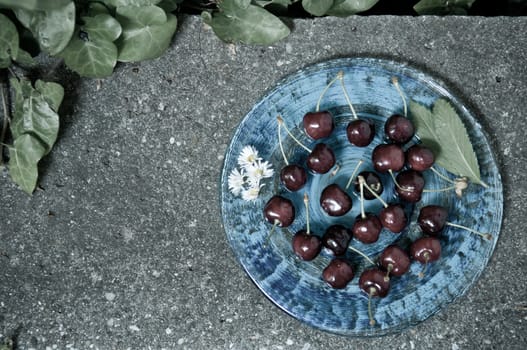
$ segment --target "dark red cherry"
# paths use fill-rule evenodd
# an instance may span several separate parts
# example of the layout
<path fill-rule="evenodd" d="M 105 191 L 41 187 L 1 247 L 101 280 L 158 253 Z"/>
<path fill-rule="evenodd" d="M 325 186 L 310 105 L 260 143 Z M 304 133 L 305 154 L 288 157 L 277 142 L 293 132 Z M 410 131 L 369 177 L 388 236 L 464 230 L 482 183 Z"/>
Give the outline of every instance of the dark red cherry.
<path fill-rule="evenodd" d="M 417 171 L 424 171 L 432 167 L 435 161 L 435 156 L 431 149 L 423 145 L 415 145 L 411 147 L 406 151 L 406 160 L 410 168 Z"/>
<path fill-rule="evenodd" d="M 377 216 L 372 213 L 366 213 L 364 218 L 360 215 L 356 218 L 355 222 L 352 227 L 352 231 L 353 237 L 362 242 L 366 244 L 374 243 L 378 240 L 382 227 L 381 223 Z"/>
<path fill-rule="evenodd" d="M 339 256 L 345 254 L 350 241 L 352 236 L 350 231 L 345 227 L 341 225 L 333 225 L 327 228 L 322 238 L 322 242 L 325 247 L 332 251 L 334 255 Z"/>
<path fill-rule="evenodd" d="M 375 136 L 375 126 L 372 122 L 365 120 L 357 119 L 350 122 L 347 127 L 346 131 L 349 142 L 354 145 L 360 147 L 364 147 L 369 145 L 372 141 Z"/>
<path fill-rule="evenodd" d="M 320 252 L 322 247 L 322 243 L 319 237 L 315 235 L 307 233 L 307 230 L 299 230 L 293 237 L 292 242 L 293 250 L 296 255 L 303 260 L 308 261 L 313 260 Z"/>
<path fill-rule="evenodd" d="M 321 194 L 320 200 L 320 204 L 323 209 L 328 215 L 333 216 L 341 216 L 347 213 L 352 207 L 352 200 L 348 194 L 344 191 L 336 184 L 331 184 L 324 189 Z"/>
<path fill-rule="evenodd" d="M 383 227 L 394 233 L 399 233 L 404 230 L 408 223 L 408 219 L 404 210 L 401 204 L 390 204 L 381 210 L 379 214 L 379 219 Z"/>
<path fill-rule="evenodd" d="M 448 217 L 448 213 L 447 209 L 441 206 L 433 205 L 429 205 L 421 208 L 417 221 L 422 231 L 427 234 L 435 236 L 439 234 L 443 229 L 447 222 Z"/>
<path fill-rule="evenodd" d="M 419 201 L 421 197 L 425 184 L 424 178 L 420 172 L 413 170 L 409 169 L 401 172 L 396 176 L 396 181 L 398 185 L 396 187 L 396 191 L 400 198 L 408 202 L 414 203 Z"/>
<path fill-rule="evenodd" d="M 332 287 L 338 289 L 342 289 L 346 287 L 349 282 L 353 279 L 354 275 L 354 271 L 351 265 L 347 260 L 340 258 L 334 258 L 323 271 L 322 276 L 324 281 L 328 283 Z"/>
<path fill-rule="evenodd" d="M 288 190 L 292 191 L 296 191 L 302 188 L 305 184 L 307 180 L 307 173 L 304 168 L 295 164 L 289 164 L 282 168 L 280 175 L 280 180 Z"/>
<path fill-rule="evenodd" d="M 368 270 L 363 271 L 359 279 L 359 285 L 360 289 L 364 291 L 368 295 L 376 297 L 384 297 L 387 295 L 390 288 L 390 282 L 385 280 L 385 273 L 378 268 L 366 269 Z"/>
<path fill-rule="evenodd" d="M 386 269 L 388 274 L 395 276 L 401 276 L 409 270 L 410 264 L 410 259 L 406 251 L 396 245 L 390 245 L 385 248 L 381 254 L 379 259 L 379 263 Z"/>
<path fill-rule="evenodd" d="M 401 115 L 395 114 L 388 118 L 385 124 L 384 129 L 386 136 L 393 142 L 400 144 L 405 144 L 414 136 L 415 130 L 413 123 L 407 118 Z"/>
<path fill-rule="evenodd" d="M 323 143 L 318 143 L 312 151 L 307 158 L 307 167 L 314 171 L 315 173 L 324 174 L 328 172 L 335 164 L 335 155 L 330 147 Z"/>
<path fill-rule="evenodd" d="M 318 112 L 309 112 L 304 115 L 303 119 L 303 123 L 306 134 L 310 136 L 311 138 L 316 139 L 324 138 L 330 136 L 334 128 L 333 118 L 330 112 L 326 111 L 320 111 Z"/>
<path fill-rule="evenodd" d="M 424 264 L 438 260 L 441 254 L 441 245 L 439 239 L 435 237 L 421 237 L 412 243 L 410 247 L 410 255 L 417 261 Z"/>
<path fill-rule="evenodd" d="M 376 173 L 369 171 L 364 171 L 359 174 L 355 180 L 355 184 L 354 187 L 356 192 L 360 193 L 360 184 L 358 180 L 358 176 L 362 176 L 365 180 L 367 185 L 378 195 L 381 195 L 383 191 L 383 185 L 380 178 Z M 365 200 L 371 200 L 376 198 L 368 188 L 364 187 L 363 191 Z"/>
<path fill-rule="evenodd" d="M 295 209 L 293 203 L 288 199 L 278 195 L 275 195 L 268 201 L 264 207 L 263 212 L 265 219 L 270 223 L 282 227 L 286 227 L 292 224 L 294 220 L 295 216 Z"/>
<path fill-rule="evenodd" d="M 386 172 L 390 170 L 394 172 L 398 172 L 403 168 L 405 161 L 405 157 L 404 152 L 400 146 L 396 144 L 381 144 L 376 146 L 372 153 L 372 159 L 373 165 L 376 171 L 382 172 Z"/>

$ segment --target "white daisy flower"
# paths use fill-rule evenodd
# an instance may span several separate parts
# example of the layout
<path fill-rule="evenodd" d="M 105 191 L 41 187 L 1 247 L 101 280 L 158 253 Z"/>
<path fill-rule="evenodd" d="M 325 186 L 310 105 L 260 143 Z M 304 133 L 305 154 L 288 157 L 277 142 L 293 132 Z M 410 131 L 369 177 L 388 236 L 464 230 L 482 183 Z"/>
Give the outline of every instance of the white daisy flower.
<path fill-rule="evenodd" d="M 241 192 L 242 199 L 246 201 L 252 201 L 256 200 L 259 194 L 260 190 L 262 186 L 259 186 L 255 187 L 250 187 L 247 189 L 246 189 Z"/>
<path fill-rule="evenodd" d="M 261 160 L 262 159 L 258 156 L 258 152 L 254 146 L 245 146 L 242 150 L 238 158 L 238 164 L 243 168 L 244 168 L 251 165 L 256 162 Z"/>
<path fill-rule="evenodd" d="M 228 180 L 228 185 L 230 192 L 236 196 L 240 194 L 243 189 L 244 191 L 245 178 L 246 176 L 243 170 L 241 172 L 236 168 L 234 168 L 229 175 Z"/>
<path fill-rule="evenodd" d="M 260 160 L 246 167 L 247 174 L 249 181 L 254 182 L 259 182 L 260 179 L 272 177 L 274 173 L 272 166 L 268 161 L 260 161 Z"/>

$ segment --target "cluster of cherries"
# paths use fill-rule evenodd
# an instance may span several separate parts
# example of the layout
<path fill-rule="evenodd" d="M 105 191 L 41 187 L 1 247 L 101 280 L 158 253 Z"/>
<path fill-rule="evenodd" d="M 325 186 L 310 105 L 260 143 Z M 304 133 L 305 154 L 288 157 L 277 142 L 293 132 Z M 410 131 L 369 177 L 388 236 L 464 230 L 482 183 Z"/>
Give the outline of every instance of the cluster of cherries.
<path fill-rule="evenodd" d="M 349 249 L 365 258 L 374 266 L 363 271 L 359 279 L 359 288 L 368 295 L 368 308 L 371 325 L 375 323 L 371 310 L 371 297 L 385 297 L 390 289 L 390 276 L 401 276 L 409 270 L 411 258 L 425 265 L 419 276 L 424 275 L 428 263 L 438 260 L 441 254 L 441 244 L 438 236 L 445 226 L 464 227 L 448 222 L 448 212 L 446 208 L 436 205 L 428 205 L 421 208 L 417 221 L 423 235 L 410 245 L 409 252 L 394 243 L 383 250 L 376 263 L 366 255 L 350 245 L 352 237 L 366 244 L 376 243 L 383 228 L 397 234 L 403 231 L 409 221 L 401 203 L 386 203 L 381 197 L 383 185 L 378 174 L 372 171 L 364 171 L 354 176 L 363 161 L 359 161 L 345 189 L 336 184 L 330 184 L 321 193 L 320 206 L 330 216 L 343 216 L 352 209 L 352 200 L 346 191 L 351 184 L 360 195 L 361 212 L 356 218 L 350 230 L 340 224 L 329 226 L 321 237 L 310 232 L 308 194 L 303 195 L 306 212 L 306 228 L 295 233 L 292 239 L 292 249 L 299 258 L 306 261 L 315 259 L 325 246 L 335 257 L 322 272 L 322 279 L 334 288 L 343 289 L 355 277 L 354 267 L 343 256 Z M 394 181 L 396 194 L 403 201 L 412 203 L 419 202 L 424 191 L 425 182 L 422 172 L 432 168 L 435 159 L 433 152 L 421 143 L 405 148 L 416 132 L 414 126 L 406 116 L 394 114 L 388 118 L 384 125 L 384 132 L 387 142 L 376 146 L 371 157 L 373 168 L 380 173 L 389 173 Z M 306 169 L 298 164 L 289 164 L 282 147 L 280 130 L 282 126 L 297 143 L 309 152 L 305 165 L 313 174 L 325 174 L 335 167 L 336 160 L 333 150 L 323 142 L 317 143 L 312 150 L 301 144 L 284 125 L 282 117 L 278 117 L 278 128 L 279 142 L 286 165 L 281 169 L 280 179 L 284 187 L 290 191 L 298 191 L 306 184 L 308 176 Z M 343 75 L 339 74 L 328 86 L 339 79 L 345 96 L 355 118 L 347 125 L 346 134 L 349 141 L 354 147 L 366 147 L 373 141 L 375 134 L 374 122 L 358 118 L 349 99 L 342 81 Z M 276 194 L 266 204 L 263 210 L 264 218 L 275 227 L 287 227 L 293 223 L 295 216 L 295 207 L 289 199 Z M 304 132 L 314 140 L 328 138 L 334 130 L 334 122 L 330 111 L 320 111 L 317 103 L 317 110 L 306 114 L 303 119 Z M 378 199 L 384 205 L 378 215 L 364 211 L 364 200 Z M 391 79 L 402 98 L 406 115 L 406 102 L 395 78 Z M 476 231 L 466 228 L 472 232 L 488 237 Z"/>

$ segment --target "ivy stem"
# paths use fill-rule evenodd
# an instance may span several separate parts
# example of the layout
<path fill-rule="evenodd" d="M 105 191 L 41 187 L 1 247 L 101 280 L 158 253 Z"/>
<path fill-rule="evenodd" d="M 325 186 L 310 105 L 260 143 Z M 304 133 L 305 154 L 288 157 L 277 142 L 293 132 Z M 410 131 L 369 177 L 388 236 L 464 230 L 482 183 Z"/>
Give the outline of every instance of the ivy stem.
<path fill-rule="evenodd" d="M 349 179 L 347 185 L 346 183 L 345 190 L 346 190 L 350 187 L 353 180 L 356 174 L 360 168 L 363 162 L 362 158 L 361 160 L 359 160 Z"/>
<path fill-rule="evenodd" d="M 391 80 L 392 80 L 392 82 L 400 96 L 403 102 L 404 110 L 404 116 L 407 117 L 407 105 L 406 100 L 402 91 L 399 85 L 397 76 L 396 78 L 394 75 Z"/>
<path fill-rule="evenodd" d="M 332 85 L 334 84 L 336 80 L 340 79 L 340 76 L 341 72 L 339 72 L 335 78 L 330 81 L 321 94 L 317 102 L 316 108 L 316 112 L 318 112 L 320 109 L 320 104 L 324 96 Z"/>
<path fill-rule="evenodd" d="M 2 83 L 0 86 L 0 94 L 2 99 L 3 115 L 3 122 L 2 129 L 0 135 L 0 167 L 3 163 L 3 151 L 5 135 L 7 130 L 8 123 L 10 123 L 10 117 L 9 119 L 7 104 L 5 96 L 4 86 Z"/>
<path fill-rule="evenodd" d="M 282 117 L 281 116 L 277 116 L 277 120 L 279 124 L 279 125 L 283 125 L 284 128 L 290 137 L 300 146 L 305 150 L 310 153 L 313 151 L 307 147 L 300 142 L 290 131 L 284 123 L 284 121 Z"/>
<path fill-rule="evenodd" d="M 375 265 L 375 262 L 365 254 L 356 248 L 352 247 L 354 246 L 349 245 L 348 248 L 350 250 L 360 255 L 368 261 L 371 265 Z"/>
<path fill-rule="evenodd" d="M 358 118 L 358 117 L 352 104 L 349 96 L 346 89 L 344 82 L 344 74 L 341 70 L 337 76 L 340 80 L 342 90 L 345 98 L 350 108 L 354 118 L 356 121 Z"/>

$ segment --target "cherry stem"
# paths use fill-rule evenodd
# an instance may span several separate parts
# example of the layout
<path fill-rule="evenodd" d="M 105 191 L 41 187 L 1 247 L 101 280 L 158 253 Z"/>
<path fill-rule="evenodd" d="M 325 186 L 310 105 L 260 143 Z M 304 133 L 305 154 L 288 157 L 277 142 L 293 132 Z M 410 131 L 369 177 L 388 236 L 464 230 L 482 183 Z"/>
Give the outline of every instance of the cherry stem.
<path fill-rule="evenodd" d="M 267 236 L 263 244 L 263 247 L 266 248 L 270 240 L 272 235 L 273 235 L 276 230 L 276 226 L 279 224 L 279 220 L 277 219 L 275 219 L 275 220 L 272 227 L 270 232 Z"/>
<path fill-rule="evenodd" d="M 291 138 L 300 146 L 305 150 L 310 153 L 313 151 L 307 147 L 300 142 L 290 131 L 284 123 L 284 121 L 281 116 L 277 116 L 277 120 L 279 124 L 279 125 L 283 125 L 284 128 Z"/>
<path fill-rule="evenodd" d="M 348 249 L 360 255 L 368 261 L 371 265 L 375 265 L 375 262 L 365 254 L 363 252 L 356 248 L 350 245 L 349 244 Z"/>
<path fill-rule="evenodd" d="M 394 183 L 398 189 L 402 190 L 403 191 L 411 192 L 411 190 L 404 188 L 403 187 L 399 185 L 393 172 L 390 168 L 388 171 L 392 178 Z"/>
<path fill-rule="evenodd" d="M 368 313 L 370 324 L 370 326 L 374 326 L 376 322 L 375 321 L 373 317 L 371 303 L 372 298 L 375 294 L 375 289 L 374 287 L 370 287 L 368 295 Z"/>
<path fill-rule="evenodd" d="M 364 181 L 359 181 L 360 195 L 360 202 L 361 214 L 361 218 L 365 220 L 366 216 L 364 208 Z"/>
<path fill-rule="evenodd" d="M 393 264 L 389 263 L 387 267 L 387 271 L 385 277 L 384 276 L 384 281 L 387 282 L 390 280 L 390 274 L 393 269 Z"/>
<path fill-rule="evenodd" d="M 456 188 L 455 184 L 454 186 L 451 186 L 440 189 L 423 189 L 423 193 L 433 193 L 444 192 L 457 189 Z"/>
<path fill-rule="evenodd" d="M 305 193 L 304 196 L 304 204 L 306 211 L 306 232 L 309 236 L 310 234 L 310 226 L 309 207 L 309 199 L 307 193 Z"/>
<path fill-rule="evenodd" d="M 281 123 L 279 123 L 278 126 L 278 135 L 279 145 L 284 161 L 286 165 L 289 165 L 289 163 L 284 151 L 282 142 L 281 133 Z"/>
<path fill-rule="evenodd" d="M 425 252 L 424 255 L 425 259 L 425 263 L 423 268 L 422 271 L 419 272 L 419 278 L 423 278 L 424 277 L 427 270 L 429 260 L 430 256 L 428 252 Z"/>
<path fill-rule="evenodd" d="M 361 166 L 363 162 L 363 160 L 359 160 L 349 179 L 347 185 L 346 183 L 345 190 L 346 190 L 350 187 L 353 180 L 356 174 Z"/>
<path fill-rule="evenodd" d="M 394 76 L 391 78 L 392 82 L 400 96 L 403 102 L 404 110 L 404 116 L 407 117 L 407 105 L 406 100 L 398 82 L 398 78 Z"/>
<path fill-rule="evenodd" d="M 457 224 L 449 222 L 446 222 L 446 225 L 449 226 L 457 228 L 463 229 L 472 233 L 480 236 L 484 238 L 485 239 L 490 240 L 492 239 L 492 235 L 488 233 L 482 233 L 473 229 Z"/>
<path fill-rule="evenodd" d="M 354 119 L 358 119 L 358 117 L 352 104 L 349 96 L 346 89 L 344 82 L 344 74 L 341 70 L 337 76 L 340 80 L 342 90 L 345 98 L 348 104 L 353 115 Z"/>
<path fill-rule="evenodd" d="M 317 113 L 320 109 L 320 104 L 324 96 L 332 85 L 339 79 L 340 79 L 340 73 L 342 72 L 339 72 L 336 77 L 331 80 L 325 88 L 321 94 L 317 102 L 316 109 L 316 111 Z"/>
<path fill-rule="evenodd" d="M 374 190 L 370 187 L 362 176 L 360 176 L 357 178 L 360 180 L 358 181 L 363 183 L 364 187 L 370 191 L 370 193 L 377 198 L 386 209 L 388 207 L 388 205 Z"/>
<path fill-rule="evenodd" d="M 340 169 L 340 167 L 341 167 L 339 163 L 338 162 L 330 174 L 331 177 L 335 176 Z"/>
<path fill-rule="evenodd" d="M 433 167 L 431 167 L 430 170 L 431 170 L 438 176 L 444 180 L 453 184 L 455 184 L 455 181 L 449 178 L 442 174 L 436 169 Z"/>

